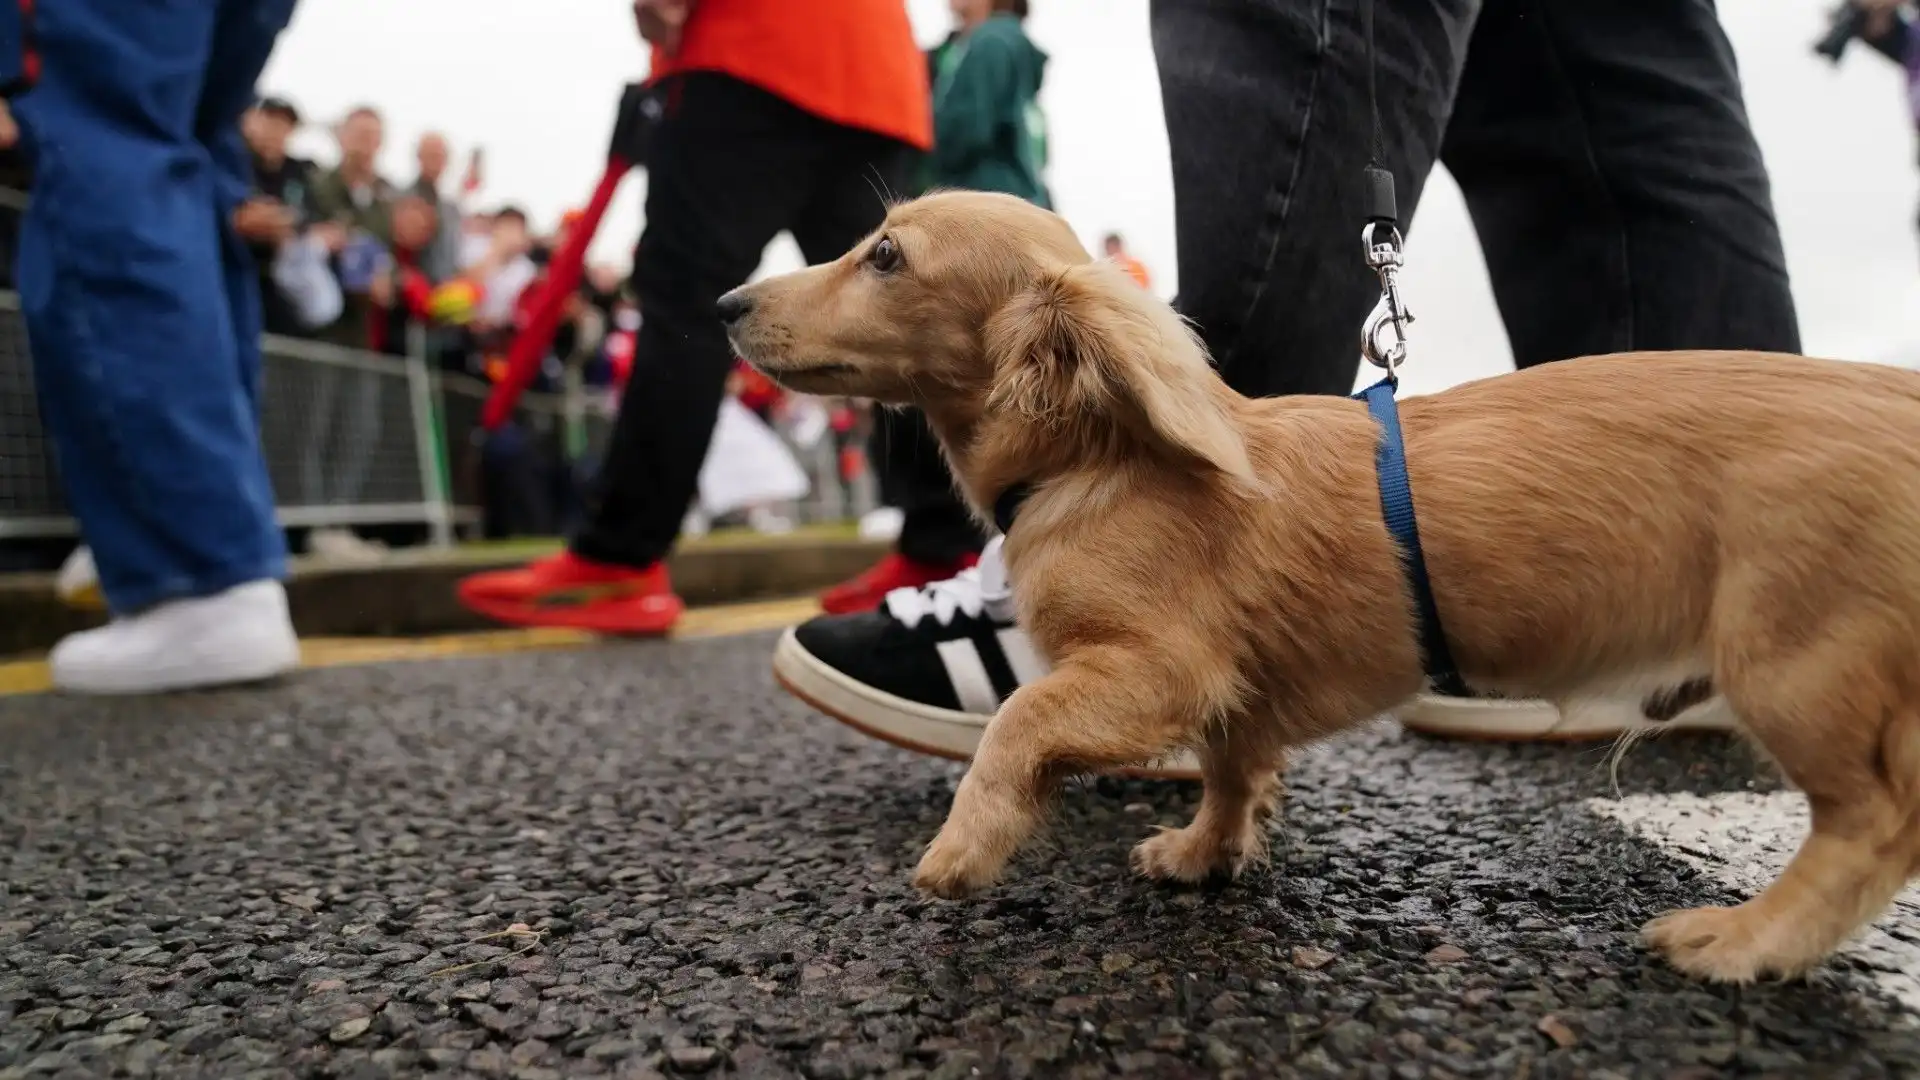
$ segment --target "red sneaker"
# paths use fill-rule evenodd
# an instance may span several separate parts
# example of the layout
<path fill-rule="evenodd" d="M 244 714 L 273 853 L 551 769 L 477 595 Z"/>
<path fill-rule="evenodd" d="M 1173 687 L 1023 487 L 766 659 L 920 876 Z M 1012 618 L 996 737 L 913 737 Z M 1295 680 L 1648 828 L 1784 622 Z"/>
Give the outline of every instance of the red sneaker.
<path fill-rule="evenodd" d="M 564 551 L 518 569 L 481 573 L 464 578 L 457 587 L 458 598 L 465 607 L 488 618 L 514 625 L 579 629 L 613 635 L 663 635 L 672 629 L 685 608 L 681 599 L 673 593 L 665 566 L 660 562 L 642 571 L 591 562 Z"/>
<path fill-rule="evenodd" d="M 917 588 L 953 577 L 978 562 L 977 555 L 970 554 L 950 563 L 927 563 L 909 559 L 896 552 L 888 555 L 866 571 L 827 590 L 821 597 L 821 606 L 826 613 L 835 615 L 869 611 L 878 607 L 888 592 L 901 588 Z"/>

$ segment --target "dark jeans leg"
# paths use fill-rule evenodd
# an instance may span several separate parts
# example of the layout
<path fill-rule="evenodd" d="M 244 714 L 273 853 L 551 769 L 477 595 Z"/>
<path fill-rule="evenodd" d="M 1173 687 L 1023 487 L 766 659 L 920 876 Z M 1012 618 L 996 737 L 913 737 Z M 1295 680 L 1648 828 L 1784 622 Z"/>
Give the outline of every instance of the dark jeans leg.
<path fill-rule="evenodd" d="M 982 550 L 986 537 L 960 499 L 938 443 L 918 409 L 881 410 L 869 446 L 884 500 L 905 513 L 897 550 L 907 558 L 930 563 L 947 563 Z M 904 189 L 916 157 L 911 147 L 883 138 L 849 130 L 843 138 L 845 148 L 831 171 L 822 177 L 816 200 L 803 211 L 792 232 L 809 264 L 837 259 L 884 220 L 886 206 L 877 193 Z"/>
<path fill-rule="evenodd" d="M 1799 337 L 1766 170 L 1747 120 L 1733 53 L 1710 0 L 1488 0 L 1475 28 L 1442 157 L 1464 191 L 1518 366 L 1605 352 L 1694 348 L 1735 348 L 1798 352 Z"/>
<path fill-rule="evenodd" d="M 1317 0 L 1152 0 L 1151 24 L 1172 156 L 1182 312 L 1195 321 L 1224 379 L 1249 397 L 1299 393 L 1348 394 L 1356 380 L 1361 322 L 1377 297 L 1377 283 L 1361 258 L 1362 172 L 1368 157 L 1367 53 L 1357 5 Z M 1403 231 L 1437 155 L 1478 0 L 1374 0 L 1378 88 L 1389 167 L 1394 172 Z"/>
<path fill-rule="evenodd" d="M 810 200 L 816 177 L 831 150 L 829 134 L 841 130 L 760 89 L 719 74 L 694 73 L 678 80 L 653 139 L 644 233 L 636 252 L 634 282 L 643 316 L 631 375 L 588 512 L 588 525 L 570 544 L 575 554 L 597 562 L 644 567 L 665 556 L 677 538 L 681 521 L 693 500 L 733 358 L 713 305 L 720 295 L 744 282 L 759 264 L 765 247 Z"/>
<path fill-rule="evenodd" d="M 1440 152 L 1465 192 L 1519 365 L 1622 349 L 1712 347 L 1798 350 L 1798 335 L 1764 168 L 1747 123 L 1733 58 L 1709 0 L 1550 3 L 1532 0 L 1443 0 L 1391 5 L 1376 1 L 1379 96 L 1403 222 L 1410 221 L 1423 182 Z M 1357 374 L 1358 328 L 1378 292 L 1358 252 L 1359 176 L 1369 148 L 1365 48 L 1355 11 L 1318 0 L 1153 0 L 1153 32 L 1173 153 L 1183 312 L 1195 320 L 1224 378 L 1242 394 L 1348 393 Z"/>

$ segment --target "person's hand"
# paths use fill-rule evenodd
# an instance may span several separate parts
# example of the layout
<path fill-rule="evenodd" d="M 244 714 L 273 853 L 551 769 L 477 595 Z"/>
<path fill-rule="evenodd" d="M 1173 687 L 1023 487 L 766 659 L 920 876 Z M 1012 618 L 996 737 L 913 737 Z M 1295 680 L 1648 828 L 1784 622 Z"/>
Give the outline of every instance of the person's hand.
<path fill-rule="evenodd" d="M 277 200 L 263 197 L 254 197 L 240 204 L 233 213 L 233 226 L 236 232 L 249 241 L 277 244 L 291 237 L 294 231 L 294 218 L 291 210 Z"/>
<path fill-rule="evenodd" d="M 634 0 L 634 15 L 641 37 L 649 43 L 658 46 L 670 56 L 678 52 L 684 26 L 692 5 L 692 0 Z"/>
<path fill-rule="evenodd" d="M 11 114 L 10 108 L 5 99 L 0 99 L 0 150 L 10 149 L 18 143 L 20 134 L 17 124 Z"/>
<path fill-rule="evenodd" d="M 348 238 L 347 228 L 339 222 L 321 222 L 308 227 L 307 236 L 329 253 L 337 256 L 344 248 Z"/>
<path fill-rule="evenodd" d="M 374 276 L 370 284 L 368 295 L 371 302 L 376 306 L 382 308 L 391 308 L 395 297 L 395 284 L 392 269 L 383 269 Z"/>

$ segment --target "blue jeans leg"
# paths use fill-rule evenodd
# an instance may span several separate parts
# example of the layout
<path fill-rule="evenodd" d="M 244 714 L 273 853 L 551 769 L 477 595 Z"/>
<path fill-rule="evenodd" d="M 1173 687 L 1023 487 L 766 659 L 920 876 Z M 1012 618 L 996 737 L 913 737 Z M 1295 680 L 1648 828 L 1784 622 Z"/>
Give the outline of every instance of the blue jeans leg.
<path fill-rule="evenodd" d="M 95 556 L 110 606 L 125 614 L 177 597 L 208 595 L 244 581 L 283 576 L 286 556 L 258 435 L 259 311 L 250 258 L 229 225 L 232 208 L 246 191 L 246 161 L 236 125 L 277 34 L 291 15 L 292 0 L 171 5 L 127 5 L 94 0 L 39 6 L 35 24 L 44 67 L 40 83 L 14 107 L 35 162 L 34 196 L 22 230 L 18 277 L 41 402 L 71 503 Z"/>

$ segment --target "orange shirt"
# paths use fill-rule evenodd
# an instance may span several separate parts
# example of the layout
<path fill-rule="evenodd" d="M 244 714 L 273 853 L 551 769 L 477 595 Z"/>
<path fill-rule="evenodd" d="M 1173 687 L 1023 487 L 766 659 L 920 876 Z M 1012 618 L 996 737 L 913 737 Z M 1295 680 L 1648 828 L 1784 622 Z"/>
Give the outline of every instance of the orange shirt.
<path fill-rule="evenodd" d="M 1143 288 L 1150 288 L 1150 276 L 1144 263 L 1129 254 L 1124 252 L 1111 258 L 1124 270 Z"/>
<path fill-rule="evenodd" d="M 687 71 L 717 71 L 768 90 L 800 108 L 835 123 L 885 134 L 926 151 L 932 144 L 931 102 L 926 63 L 915 41 L 903 0 L 697 0 L 685 26 L 680 50 L 671 58 L 654 49 L 651 78 Z"/>

